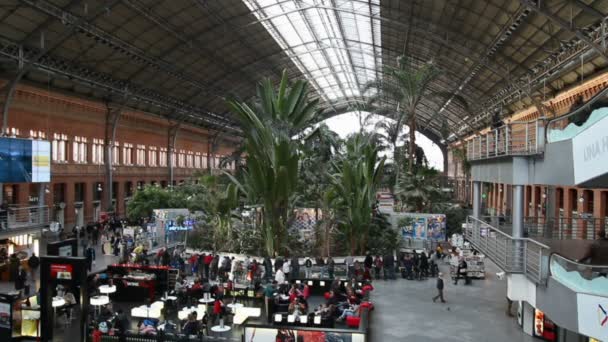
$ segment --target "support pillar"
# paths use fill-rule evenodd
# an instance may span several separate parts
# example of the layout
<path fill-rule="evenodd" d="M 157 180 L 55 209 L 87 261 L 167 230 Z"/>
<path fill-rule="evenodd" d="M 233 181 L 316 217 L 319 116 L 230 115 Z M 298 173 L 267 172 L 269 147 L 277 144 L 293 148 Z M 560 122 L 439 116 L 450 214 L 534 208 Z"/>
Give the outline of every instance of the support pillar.
<path fill-rule="evenodd" d="M 46 184 L 44 183 L 38 183 L 38 223 L 40 224 L 46 222 L 45 217 L 45 210 L 42 208 L 45 206 L 46 188 Z"/>
<path fill-rule="evenodd" d="M 525 189 L 523 185 L 512 185 L 512 206 L 511 210 L 512 216 L 512 234 L 513 238 L 522 238 L 524 234 L 524 223 Z M 515 240 L 511 250 L 513 254 L 511 258 L 512 262 L 511 266 L 513 270 L 525 270 L 525 262 L 524 258 L 525 252 L 525 246 L 523 240 Z"/>
<path fill-rule="evenodd" d="M 513 193 L 512 196 L 512 237 L 519 238 L 523 237 L 524 227 L 524 208 L 525 204 L 524 200 L 525 194 L 524 192 L 525 190 L 523 185 L 513 185 L 512 188 Z"/>
<path fill-rule="evenodd" d="M 546 187 L 545 207 L 545 228 L 544 235 L 547 239 L 553 237 L 553 233 L 557 226 L 556 221 L 557 203 L 557 192 L 555 186 L 550 185 Z M 541 197 L 543 196 L 541 193 Z"/>
<path fill-rule="evenodd" d="M 109 210 L 116 211 L 112 204 L 113 184 L 113 156 L 116 134 L 117 125 L 121 114 L 122 106 L 118 107 L 114 107 L 108 106 L 106 117 L 105 138 L 104 142 L 105 146 L 104 160 L 105 168 L 105 185 L 104 202 L 102 210 Z"/>
<path fill-rule="evenodd" d="M 473 181 L 473 217 L 477 219 L 481 219 L 481 182 L 477 181 Z"/>
<path fill-rule="evenodd" d="M 180 127 L 180 123 L 177 123 L 169 126 L 168 133 L 167 154 L 167 158 L 169 185 L 171 187 L 173 187 L 174 173 L 173 156 L 175 152 L 175 148 L 177 136 Z"/>

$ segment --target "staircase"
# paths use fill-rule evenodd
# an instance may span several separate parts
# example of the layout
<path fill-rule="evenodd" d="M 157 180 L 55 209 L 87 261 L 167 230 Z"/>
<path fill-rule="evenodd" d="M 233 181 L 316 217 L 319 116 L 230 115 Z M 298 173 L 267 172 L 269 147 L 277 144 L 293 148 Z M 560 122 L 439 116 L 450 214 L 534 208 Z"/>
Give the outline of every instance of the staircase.
<path fill-rule="evenodd" d="M 465 239 L 470 242 L 472 246 L 491 260 L 500 268 L 507 273 L 516 273 L 523 274 L 537 285 L 542 285 L 546 283 L 549 272 L 549 263 L 550 249 L 549 247 L 534 240 L 526 238 L 515 238 L 488 223 L 470 216 L 467 219 L 467 227 L 465 230 Z"/>

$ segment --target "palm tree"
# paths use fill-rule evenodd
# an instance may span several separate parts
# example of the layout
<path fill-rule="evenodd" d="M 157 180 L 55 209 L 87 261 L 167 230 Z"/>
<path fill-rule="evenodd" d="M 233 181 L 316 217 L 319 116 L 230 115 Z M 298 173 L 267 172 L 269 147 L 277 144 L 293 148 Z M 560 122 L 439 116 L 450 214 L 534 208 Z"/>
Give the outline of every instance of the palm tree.
<path fill-rule="evenodd" d="M 409 127 L 409 142 L 410 140 L 408 155 L 409 162 L 408 167 L 409 172 L 412 172 L 415 158 L 416 147 L 417 111 L 418 106 L 423 97 L 429 92 L 430 85 L 440 74 L 440 72 L 433 62 L 421 63 L 415 63 L 413 58 L 406 56 L 402 56 L 398 58 L 398 67 L 386 66 L 384 79 L 372 81 L 365 86 L 366 90 L 374 88 L 378 90 L 370 99 L 369 103 L 377 103 L 389 100 L 395 101 L 398 105 L 392 110 L 395 114 L 396 126 L 401 127 L 406 121 Z"/>
<path fill-rule="evenodd" d="M 293 138 L 299 134 L 312 123 L 316 115 L 317 100 L 308 101 L 308 83 L 302 79 L 290 84 L 285 70 L 277 92 L 269 78 L 257 86 L 256 102 L 250 104 L 230 100 L 228 104 L 239 120 L 245 139 L 245 150 L 247 157 L 247 164 L 242 183 L 231 175 L 226 173 L 247 197 L 250 203 L 261 203 L 263 207 L 262 233 L 267 254 L 271 256 L 276 252 L 281 252 L 287 237 L 287 223 L 290 216 L 299 177 L 299 142 Z"/>
<path fill-rule="evenodd" d="M 398 200 L 410 210 L 413 210 L 417 212 L 422 212 L 432 207 L 432 202 L 440 199 L 442 195 L 437 178 L 439 173 L 433 169 L 423 169 L 416 173 L 404 174 L 397 182 L 395 193 Z"/>
<path fill-rule="evenodd" d="M 328 196 L 337 198 L 335 202 L 340 230 L 346 239 L 350 252 L 354 254 L 357 250 L 364 251 L 366 246 L 373 215 L 373 206 L 375 202 L 376 190 L 381 181 L 386 157 L 379 159 L 377 149 L 373 142 L 370 142 L 369 136 L 364 134 L 355 134 L 347 140 L 345 153 L 335 164 L 335 173 L 330 176 L 333 194 Z"/>

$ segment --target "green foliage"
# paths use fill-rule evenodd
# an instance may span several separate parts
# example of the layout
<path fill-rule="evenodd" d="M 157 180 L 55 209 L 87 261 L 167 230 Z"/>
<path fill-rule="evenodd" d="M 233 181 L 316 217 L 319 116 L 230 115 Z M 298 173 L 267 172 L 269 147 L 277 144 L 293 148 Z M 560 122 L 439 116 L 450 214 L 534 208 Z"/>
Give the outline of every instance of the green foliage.
<path fill-rule="evenodd" d="M 378 158 L 376 146 L 370 141 L 369 136 L 362 134 L 355 134 L 347 140 L 345 153 L 340 156 L 334 167 L 334 173 L 330 176 L 331 184 L 331 193 L 327 195 L 332 199 L 335 207 L 339 230 L 351 253 L 364 252 L 367 246 L 372 218 L 372 207 L 375 202 L 376 190 L 381 181 L 384 165 L 386 158 Z"/>
<path fill-rule="evenodd" d="M 375 255 L 385 255 L 392 252 L 398 248 L 401 238 L 399 232 L 395 230 L 389 220 L 388 216 L 384 214 L 380 214 L 373 217 L 372 224 L 370 231 L 370 236 L 373 237 L 369 241 L 367 249 L 371 253 Z"/>
<path fill-rule="evenodd" d="M 400 131 L 400 127 L 407 122 L 409 129 L 409 140 L 410 142 L 408 156 L 409 161 L 408 168 L 409 172 L 413 172 L 416 149 L 415 134 L 417 127 L 417 108 L 424 96 L 430 95 L 430 84 L 439 77 L 440 71 L 436 65 L 432 62 L 421 62 L 413 58 L 406 56 L 400 56 L 396 67 L 390 66 L 385 66 L 385 75 L 381 80 L 373 81 L 366 85 L 366 89 L 378 89 L 377 93 L 371 97 L 370 103 L 378 103 L 385 102 L 387 98 L 394 100 L 397 104 L 397 108 L 381 108 L 378 112 L 394 113 L 393 117 L 397 122 L 397 131 Z"/>
<path fill-rule="evenodd" d="M 440 174 L 434 169 L 423 169 L 414 174 L 411 173 L 403 174 L 396 185 L 395 196 L 403 206 L 402 211 L 427 212 L 431 212 L 434 203 L 443 201 L 443 193 L 441 192 L 438 175 Z"/>
<path fill-rule="evenodd" d="M 149 185 L 141 189 L 136 191 L 132 199 L 128 204 L 127 211 L 129 219 L 135 221 L 141 218 L 147 218 L 153 216 L 153 209 L 176 208 L 187 208 L 187 197 L 182 192 L 165 189 L 155 186 Z"/>
<path fill-rule="evenodd" d="M 257 101 L 251 104 L 231 100 L 228 104 L 239 120 L 245 137 L 244 145 L 247 156 L 247 165 L 241 182 L 232 176 L 233 181 L 246 196 L 250 203 L 261 203 L 264 208 L 262 227 L 266 255 L 272 255 L 283 250 L 287 237 L 287 224 L 293 203 L 299 176 L 299 143 L 292 138 L 309 126 L 316 116 L 317 101 L 308 101 L 308 82 L 301 80 L 289 84 L 287 75 L 284 71 L 279 87 L 276 91 L 270 79 L 264 80 L 257 88 Z"/>

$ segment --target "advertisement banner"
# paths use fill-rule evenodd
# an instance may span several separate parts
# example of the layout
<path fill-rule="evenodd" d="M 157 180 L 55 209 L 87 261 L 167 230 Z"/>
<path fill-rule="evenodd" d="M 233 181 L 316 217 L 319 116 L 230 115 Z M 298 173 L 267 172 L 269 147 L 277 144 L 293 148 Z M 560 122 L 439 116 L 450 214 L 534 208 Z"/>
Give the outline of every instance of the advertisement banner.
<path fill-rule="evenodd" d="M 51 143 L 47 141 L 1 137 L 0 140 L 0 183 L 19 183 L 42 182 L 50 182 L 51 160 Z"/>
<path fill-rule="evenodd" d="M 52 279 L 61 279 L 72 280 L 73 266 L 69 264 L 51 264 L 50 267 L 50 275 Z"/>
<path fill-rule="evenodd" d="M 428 218 L 427 239 L 445 241 L 446 237 L 446 219 L 445 215 L 437 215 Z"/>
<path fill-rule="evenodd" d="M 581 334 L 603 341 L 608 341 L 608 298 L 579 293 L 577 295 L 578 317 L 578 327 Z"/>
<path fill-rule="evenodd" d="M 606 160 L 608 156 L 608 116 L 599 121 L 584 130 L 572 139 L 572 145 L 574 172 L 574 179 L 577 184 L 593 179 L 606 173 Z"/>
<path fill-rule="evenodd" d="M 400 223 L 400 228 L 403 238 L 410 239 L 426 239 L 427 233 L 426 235 L 427 225 L 427 218 L 423 217 L 415 217 L 411 218 L 402 219 Z"/>

